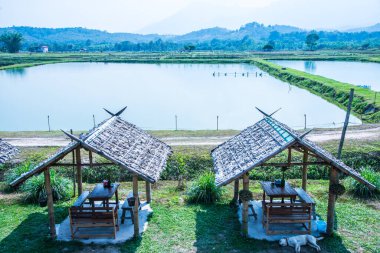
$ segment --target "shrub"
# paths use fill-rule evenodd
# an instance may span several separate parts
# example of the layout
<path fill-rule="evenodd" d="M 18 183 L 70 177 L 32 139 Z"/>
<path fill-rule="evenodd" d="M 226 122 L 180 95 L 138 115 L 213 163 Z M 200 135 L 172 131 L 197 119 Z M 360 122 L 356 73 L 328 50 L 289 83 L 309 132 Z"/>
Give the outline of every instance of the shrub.
<path fill-rule="evenodd" d="M 180 180 L 181 176 L 185 180 L 192 180 L 197 178 L 203 173 L 213 168 L 213 162 L 211 157 L 209 153 L 199 153 L 195 152 L 195 153 L 188 154 L 184 152 L 176 152 L 168 159 L 166 167 L 160 176 L 162 180 Z"/>
<path fill-rule="evenodd" d="M 251 201 L 253 199 L 253 195 L 251 191 L 247 190 L 240 190 L 239 193 L 239 199 L 243 201 Z"/>
<path fill-rule="evenodd" d="M 187 193 L 188 196 L 187 201 L 191 203 L 213 203 L 220 199 L 222 194 L 222 189 L 216 186 L 215 183 L 215 175 L 211 172 L 207 172 L 203 174 L 193 183 L 193 184 Z"/>
<path fill-rule="evenodd" d="M 374 190 L 369 189 L 367 186 L 361 183 L 350 177 L 346 178 L 345 180 L 345 184 L 348 191 L 352 193 L 358 197 L 366 198 L 370 198 L 374 197 L 379 193 L 380 185 L 380 173 L 376 172 L 372 169 L 368 167 L 365 167 L 365 168 L 361 170 L 361 176 L 368 181 L 376 186 L 376 189 Z"/>
<path fill-rule="evenodd" d="M 22 190 L 26 193 L 25 197 L 25 201 L 28 202 L 36 203 L 40 201 L 44 201 L 47 200 L 47 196 L 46 191 L 44 180 L 44 176 L 42 174 L 31 178 L 26 182 L 22 188 Z M 51 171 L 50 175 L 51 179 L 51 184 L 53 196 L 53 201 L 69 199 L 72 193 L 71 185 L 72 185 L 70 180 L 64 177 L 57 175 L 55 171 Z"/>
<path fill-rule="evenodd" d="M 14 168 L 8 170 L 5 174 L 5 181 L 9 184 L 24 173 L 27 172 L 32 169 L 33 166 L 32 165 L 30 161 L 27 161 Z"/>

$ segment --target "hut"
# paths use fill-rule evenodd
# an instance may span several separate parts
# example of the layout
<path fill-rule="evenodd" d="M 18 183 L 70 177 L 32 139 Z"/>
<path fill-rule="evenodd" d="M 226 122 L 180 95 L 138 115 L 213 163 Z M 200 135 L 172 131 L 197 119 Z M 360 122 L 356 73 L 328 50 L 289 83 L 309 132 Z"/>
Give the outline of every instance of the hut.
<path fill-rule="evenodd" d="M 19 150 L 17 148 L 6 142 L 2 139 L 0 139 L 0 164 L 2 164 L 9 160 L 17 154 L 19 153 Z"/>
<path fill-rule="evenodd" d="M 132 124 L 124 120 L 120 116 L 124 109 L 115 114 L 105 110 L 112 116 L 87 133 L 78 137 L 65 132 L 65 134 L 73 140 L 68 145 L 62 148 L 50 157 L 28 172 L 23 174 L 11 183 L 11 187 L 17 187 L 31 177 L 43 172 L 44 174 L 47 196 L 50 231 L 52 238 L 56 237 L 52 192 L 51 188 L 49 171 L 51 167 L 76 166 L 76 171 L 78 195 L 82 194 L 82 166 L 88 166 L 93 167 L 111 165 L 117 165 L 121 168 L 133 174 L 133 194 L 135 201 L 133 210 L 134 236 L 139 236 L 138 180 L 140 178 L 146 182 L 146 195 L 147 202 L 151 202 L 151 184 L 156 183 L 159 178 L 160 174 L 165 167 L 167 158 L 172 152 L 169 146 Z M 62 163 L 58 162 L 71 152 L 75 152 L 75 160 L 73 157 L 73 163 Z M 106 159 L 111 163 L 99 163 L 93 162 L 92 154 L 93 152 Z M 88 159 L 89 163 L 84 163 L 81 156 L 81 149 L 88 151 Z"/>
<path fill-rule="evenodd" d="M 217 186 L 224 186 L 234 181 L 234 199 L 238 199 L 239 187 L 239 179 L 243 179 L 243 190 L 249 190 L 249 181 L 248 172 L 259 166 L 268 166 L 281 167 L 300 166 L 302 170 L 302 189 L 306 192 L 307 184 L 307 177 L 308 165 L 328 166 L 329 170 L 329 182 L 330 186 L 339 183 L 339 173 L 343 173 L 352 177 L 372 189 L 376 187 L 367 181 L 356 171 L 348 166 L 321 147 L 304 137 L 308 132 L 301 135 L 286 125 L 273 118 L 272 116 L 263 112 L 264 118 L 215 148 L 211 152 L 214 164 L 215 179 Z M 331 235 L 333 231 L 334 217 L 334 212 L 336 196 L 330 188 L 329 192 L 327 216 L 327 234 Z M 248 236 L 248 201 L 243 200 L 242 219 L 242 230 L 244 236 Z M 283 163 L 270 163 L 267 161 L 285 150 L 288 150 L 288 159 Z M 301 152 L 303 157 L 302 162 L 296 162 L 292 161 L 292 151 Z M 311 156 L 314 161 L 309 161 Z"/>

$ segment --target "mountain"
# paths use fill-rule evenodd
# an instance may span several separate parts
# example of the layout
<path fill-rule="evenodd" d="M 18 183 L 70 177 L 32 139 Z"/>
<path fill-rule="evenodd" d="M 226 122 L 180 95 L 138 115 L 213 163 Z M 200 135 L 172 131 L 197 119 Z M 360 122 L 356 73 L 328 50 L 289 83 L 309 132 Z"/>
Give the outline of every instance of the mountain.
<path fill-rule="evenodd" d="M 171 40 L 175 42 L 200 42 L 209 41 L 213 39 L 226 40 L 240 40 L 247 36 L 253 40 L 257 41 L 262 39 L 266 39 L 270 36 L 271 32 L 275 31 L 281 34 L 284 34 L 294 32 L 300 32 L 305 31 L 301 29 L 296 27 L 280 25 L 266 26 L 262 24 L 256 22 L 252 22 L 246 24 L 237 30 L 230 30 L 223 28 L 217 27 L 195 31 L 184 35 L 174 36 Z"/>
<path fill-rule="evenodd" d="M 220 39 L 226 37 L 232 33 L 233 32 L 227 29 L 218 27 L 214 27 L 214 28 L 203 29 L 185 34 L 173 37 L 171 40 L 178 42 L 189 42 L 202 41 L 206 41 L 211 40 L 216 38 Z"/>
<path fill-rule="evenodd" d="M 380 23 L 378 23 L 376 24 L 371 26 L 365 27 L 357 28 L 346 30 L 346 32 L 380 32 Z"/>

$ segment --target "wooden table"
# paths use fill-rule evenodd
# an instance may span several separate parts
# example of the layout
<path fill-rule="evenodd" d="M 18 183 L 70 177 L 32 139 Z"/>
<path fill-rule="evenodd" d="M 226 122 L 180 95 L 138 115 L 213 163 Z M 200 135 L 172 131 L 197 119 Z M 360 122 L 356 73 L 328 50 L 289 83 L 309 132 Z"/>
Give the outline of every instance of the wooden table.
<path fill-rule="evenodd" d="M 281 198 L 282 202 L 284 202 L 284 198 L 290 198 L 291 202 L 294 202 L 297 196 L 297 192 L 286 182 L 284 187 L 280 187 L 276 186 L 269 181 L 264 181 L 260 182 L 263 189 L 263 201 L 265 202 L 267 195 L 270 199 L 271 204 L 272 203 L 274 198 Z"/>
<path fill-rule="evenodd" d="M 89 194 L 87 198 L 88 198 L 92 206 L 94 207 L 94 202 L 97 201 L 102 201 L 104 207 L 109 207 L 110 202 L 109 201 L 115 193 L 116 202 L 115 202 L 117 209 L 118 207 L 119 202 L 118 195 L 118 188 L 120 184 L 118 183 L 114 183 L 108 188 L 103 186 L 103 184 L 97 184 L 93 191 Z"/>

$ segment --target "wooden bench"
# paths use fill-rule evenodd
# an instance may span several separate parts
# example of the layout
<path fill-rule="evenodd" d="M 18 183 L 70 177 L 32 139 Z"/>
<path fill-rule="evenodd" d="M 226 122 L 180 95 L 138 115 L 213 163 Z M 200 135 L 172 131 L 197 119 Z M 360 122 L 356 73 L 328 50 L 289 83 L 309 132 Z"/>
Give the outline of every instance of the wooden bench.
<path fill-rule="evenodd" d="M 70 222 L 71 236 L 74 240 L 74 238 L 100 238 L 109 237 L 116 238 L 116 233 L 119 229 L 118 224 L 118 218 L 117 209 L 114 207 L 80 207 L 72 206 L 69 210 Z"/>
<path fill-rule="evenodd" d="M 267 234 L 311 234 L 311 205 L 306 203 L 274 202 L 275 203 L 263 202 L 263 218 L 262 222 Z M 305 230 L 301 229 L 283 230 L 278 229 L 274 229 L 269 225 L 273 224 L 301 224 Z"/>
<path fill-rule="evenodd" d="M 248 208 L 251 209 L 251 214 L 249 214 L 249 216 L 253 216 L 255 219 L 256 221 L 257 219 L 257 215 L 253 207 L 253 204 L 250 202 L 249 201 Z"/>
<path fill-rule="evenodd" d="M 312 206 L 312 212 L 313 218 L 315 221 L 316 217 L 315 206 L 315 202 L 312 198 L 312 197 L 308 195 L 306 191 L 305 191 L 301 188 L 295 188 L 296 191 L 301 202 L 309 204 Z"/>
<path fill-rule="evenodd" d="M 131 219 L 132 223 L 133 225 L 134 223 L 134 218 L 133 209 L 134 205 L 129 205 L 128 200 L 128 199 L 133 197 L 133 194 L 131 193 L 129 193 L 127 197 L 122 206 L 121 224 L 124 224 L 124 220 L 127 219 Z M 141 205 L 140 200 L 138 197 L 139 210 L 141 209 Z M 126 217 L 126 212 L 129 211 L 130 213 L 130 217 Z"/>
<path fill-rule="evenodd" d="M 74 203 L 72 206 L 75 207 L 82 207 L 86 200 L 88 195 L 89 195 L 89 191 L 86 191 L 82 192 L 82 193 Z"/>

